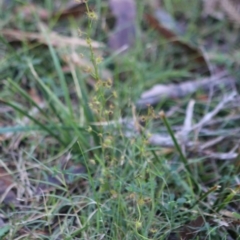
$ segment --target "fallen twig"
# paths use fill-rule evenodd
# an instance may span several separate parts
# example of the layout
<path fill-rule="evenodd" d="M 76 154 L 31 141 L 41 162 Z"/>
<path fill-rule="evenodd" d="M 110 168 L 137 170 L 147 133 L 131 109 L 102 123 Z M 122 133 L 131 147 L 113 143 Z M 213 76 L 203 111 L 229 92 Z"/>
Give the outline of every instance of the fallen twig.
<path fill-rule="evenodd" d="M 201 121 L 193 126 L 192 129 L 193 130 L 197 128 L 200 128 L 208 122 L 221 110 L 222 110 L 226 103 L 231 102 L 237 95 L 237 93 L 236 92 L 232 92 L 232 93 L 224 98 L 223 99 L 215 108 L 215 109 L 204 116 Z"/>
<path fill-rule="evenodd" d="M 193 80 L 185 82 L 178 84 L 172 84 L 164 85 L 160 84 L 156 85 L 149 90 L 142 93 L 141 97 L 137 102 L 136 104 L 138 108 L 146 108 L 150 105 L 154 105 L 163 100 L 171 98 L 181 98 L 185 96 L 193 93 L 200 89 L 207 90 L 208 90 L 214 86 L 215 87 L 220 88 L 222 87 L 231 85 L 235 83 L 235 79 L 234 79 L 227 74 L 227 72 L 223 72 L 221 73 L 213 76 L 209 78 L 205 78 L 198 80 Z"/>

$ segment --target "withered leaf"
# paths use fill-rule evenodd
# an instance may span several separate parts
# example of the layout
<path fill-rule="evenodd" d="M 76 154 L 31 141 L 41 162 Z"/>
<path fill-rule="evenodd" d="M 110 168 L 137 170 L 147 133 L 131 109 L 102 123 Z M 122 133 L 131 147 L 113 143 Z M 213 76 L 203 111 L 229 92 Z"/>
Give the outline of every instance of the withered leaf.
<path fill-rule="evenodd" d="M 5 37 L 9 42 L 15 42 L 32 41 L 36 41 L 40 43 L 48 45 L 47 44 L 47 40 L 45 37 L 42 33 L 32 32 L 26 32 L 18 30 L 8 29 L 2 29 L 1 31 L 1 35 Z M 75 47 L 80 46 L 88 47 L 87 41 L 76 37 L 73 37 L 63 36 L 55 32 L 50 32 L 48 35 L 49 39 L 51 43 L 54 47 L 75 46 Z M 92 40 L 91 44 L 93 48 L 99 48 L 103 47 L 103 44 L 97 42 Z"/>
<path fill-rule="evenodd" d="M 58 17 L 59 19 L 63 19 L 69 17 L 73 17 L 75 18 L 83 15 L 87 10 L 86 11 L 86 6 L 84 2 L 70 1 L 63 9 L 59 9 L 55 11 L 52 15 L 54 17 Z M 88 7 L 91 8 L 91 6 Z"/>
<path fill-rule="evenodd" d="M 186 240 L 194 239 L 194 238 L 199 231 L 200 228 L 204 225 L 205 221 L 203 217 L 202 216 L 198 216 L 195 220 L 193 220 L 187 224 L 181 229 L 180 233 L 181 239 Z"/>
<path fill-rule="evenodd" d="M 180 39 L 178 35 L 171 29 L 166 26 L 166 25 L 161 23 L 158 17 L 158 10 L 154 10 L 156 11 L 152 14 L 145 14 L 145 18 L 149 25 L 153 28 L 166 39 L 177 45 L 181 47 L 190 55 L 191 55 L 191 58 L 194 58 L 194 61 L 204 66 L 204 70 L 205 68 L 207 73 L 209 71 L 208 66 L 204 57 L 200 49 Z"/>
<path fill-rule="evenodd" d="M 14 181 L 11 175 L 8 173 L 6 171 L 3 167 L 0 167 L 0 197 L 3 203 L 7 204 L 11 204 L 16 203 L 16 197 L 15 193 L 11 190 L 11 186 L 15 187 L 14 186 Z"/>

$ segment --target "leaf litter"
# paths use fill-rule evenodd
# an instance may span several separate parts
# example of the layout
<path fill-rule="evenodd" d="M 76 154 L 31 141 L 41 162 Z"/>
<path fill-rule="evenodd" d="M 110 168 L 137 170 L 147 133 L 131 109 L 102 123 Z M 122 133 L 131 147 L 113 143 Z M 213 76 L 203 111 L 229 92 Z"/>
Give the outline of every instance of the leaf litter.
<path fill-rule="evenodd" d="M 149 108 L 149 105 L 156 105 L 164 99 L 168 98 L 178 100 L 198 92 L 200 88 L 206 96 L 209 102 L 217 99 L 218 104 L 211 110 L 206 111 L 206 114 L 200 118 L 195 118 L 194 112 L 195 102 L 193 99 L 189 101 L 185 113 L 185 120 L 182 125 L 172 126 L 175 130 L 175 134 L 182 147 L 187 155 L 193 154 L 203 156 L 210 160 L 214 159 L 221 160 L 234 160 L 238 157 L 239 141 L 236 141 L 240 131 L 236 129 L 222 128 L 222 125 L 227 121 L 237 122 L 236 113 L 238 112 L 239 100 L 239 94 L 235 91 L 236 87 L 236 80 L 226 72 L 218 74 L 212 74 L 210 77 L 196 80 L 192 80 L 178 84 L 158 85 L 147 91 L 142 93 L 141 98 L 137 101 L 136 106 L 143 109 Z M 136 34 L 136 28 L 135 24 L 136 16 L 136 9 L 135 2 L 128 0 L 124 1 L 110 0 L 110 7 L 117 20 L 116 26 L 109 38 L 108 43 L 110 47 L 113 51 L 117 51 L 125 46 L 129 47 L 134 45 Z M 199 65 L 203 64 L 205 69 L 205 73 L 209 71 L 209 65 L 203 52 L 199 49 L 181 40 L 177 32 L 162 23 L 162 17 L 161 9 L 157 9 L 155 13 L 146 14 L 145 17 L 149 24 L 168 40 L 182 47 L 186 50 L 186 55 L 190 54 L 194 55 L 194 59 Z M 54 191 L 65 185 L 72 185 L 75 181 L 73 176 L 80 176 L 87 172 L 84 166 L 75 164 L 72 168 L 62 168 L 57 172 L 45 175 L 45 180 L 40 185 L 36 187 L 38 194 L 42 193 L 43 198 L 47 197 L 47 193 Z M 133 111 L 133 119 L 128 118 L 110 122 L 97 122 L 96 125 L 107 127 L 113 125 L 121 124 L 127 137 L 134 138 L 142 135 L 145 130 L 141 123 L 141 117 Z M 0 168 L 0 181 L 2 181 L 2 188 L 0 192 L 4 204 L 15 203 L 17 198 L 15 192 L 11 189 L 16 186 L 12 178 L 4 168 Z M 22 42 L 26 40 L 31 41 L 36 41 L 42 44 L 47 44 L 46 40 L 41 33 L 32 33 L 9 29 L 5 29 L 1 34 L 7 38 L 9 42 L 16 41 Z M 201 215 L 196 218 L 189 222 L 179 231 L 181 238 L 190 239 L 196 236 L 206 220 Z M 70 44 L 73 48 L 81 46 L 87 47 L 87 44 L 77 38 L 61 36 L 56 33 L 50 34 L 50 42 L 54 47 L 59 48 Z M 171 137 L 166 135 L 166 131 L 162 126 L 157 129 L 162 133 L 157 133 L 147 130 L 150 136 L 148 140 L 149 144 L 165 147 L 174 147 Z M 82 4 L 76 4 L 54 13 L 52 16 L 63 18 L 71 16 L 77 17 L 77 13 L 82 14 L 85 10 Z M 230 149 L 225 148 L 228 152 L 223 153 L 216 152 L 215 145 L 220 145 L 221 142 L 230 142 L 230 138 L 236 144 Z M 74 60 L 65 58 L 67 64 L 74 64 L 83 68 L 89 66 L 89 62 L 85 61 L 80 61 L 73 56 Z M 29 229 L 20 229 L 21 234 L 28 236 L 36 236 L 42 233 L 44 235 L 51 234 L 44 231 L 35 232 L 30 233 Z M 233 109 L 227 116 L 219 118 L 217 122 L 215 121 L 220 112 L 227 109 Z M 28 170 L 17 169 L 21 172 L 26 175 L 21 177 L 21 182 L 25 182 L 28 177 Z M 97 42 L 93 42 L 95 48 L 102 48 L 104 44 Z M 229 89 L 224 94 L 220 95 L 222 88 Z M 227 227 L 229 226 L 223 219 L 221 225 Z M 237 215 L 229 214 L 231 220 Z M 45 216 L 41 215 L 32 217 L 41 218 Z M 4 221 L 1 218 L 0 224 L 4 225 Z M 238 18 L 233 17 L 234 21 L 238 21 Z M 128 5 L 127 12 L 124 3 Z M 35 99 L 35 92 L 31 98 Z M 213 91 L 214 98 L 210 95 Z M 157 117 L 156 122 L 160 121 Z M 34 114 L 38 114 L 37 110 Z"/>
<path fill-rule="evenodd" d="M 47 45 L 47 40 L 43 34 L 41 33 L 24 32 L 24 31 L 8 29 L 4 29 L 1 31 L 1 35 L 6 38 L 9 42 L 22 42 L 27 41 L 32 42 L 30 41 L 35 41 L 39 43 Z M 81 46 L 86 47 L 88 47 L 86 40 L 74 37 L 61 36 L 61 35 L 52 31 L 50 31 L 48 36 L 52 45 L 56 47 L 76 46 L 81 47 Z M 100 43 L 95 41 L 92 41 L 92 47 L 95 48 L 102 48 L 103 44 Z"/>
<path fill-rule="evenodd" d="M 0 200 L 1 204 L 2 202 L 6 204 L 13 204 L 17 203 L 17 197 L 13 190 L 17 186 L 14 180 L 11 175 L 7 172 L 6 171 L 3 167 L 0 167 Z"/>

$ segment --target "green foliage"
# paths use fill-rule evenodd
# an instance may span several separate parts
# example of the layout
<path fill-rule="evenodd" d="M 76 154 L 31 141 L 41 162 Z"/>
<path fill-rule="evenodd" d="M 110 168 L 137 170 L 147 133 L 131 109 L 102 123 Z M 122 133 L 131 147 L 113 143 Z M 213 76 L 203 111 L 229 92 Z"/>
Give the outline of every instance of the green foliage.
<path fill-rule="evenodd" d="M 162 120 L 156 112 L 160 109 L 168 110 L 173 106 L 184 109 L 189 98 L 178 101 L 173 100 L 159 103 L 156 108 L 145 111 L 135 111 L 133 104 L 144 90 L 158 83 L 169 83 L 200 75 L 189 71 L 189 66 L 182 63 L 182 58 L 175 58 L 175 48 L 163 41 L 150 29 L 146 29 L 145 39 L 138 38 L 135 47 L 124 55 L 111 55 L 103 59 L 97 56 L 92 44 L 98 25 L 96 13 L 87 8 L 87 24 L 80 30 L 88 45 L 88 49 L 83 49 L 84 55 L 93 65 L 86 71 L 74 66 L 66 73 L 64 69 L 64 63 L 58 50 L 53 47 L 47 32 L 43 32 L 47 43 L 47 49 L 35 43 L 31 44 L 25 43 L 16 50 L 1 37 L 3 47 L 6 52 L 5 59 L 1 60 L 2 81 L 0 85 L 3 89 L 0 93 L 0 105 L 12 109 L 0 119 L 5 123 L 0 125 L 0 134 L 12 134 L 13 138 L 21 133 L 22 145 L 10 153 L 11 139 L 7 139 L 2 145 L 5 150 L 0 155 L 1 167 L 16 161 L 18 168 L 16 172 L 21 172 L 25 185 L 21 187 L 30 191 L 23 196 L 29 201 L 29 206 L 12 211 L 5 207 L 1 209 L 10 222 L 1 229 L 0 236 L 15 239 L 19 229 L 30 230 L 41 239 L 168 239 L 172 234 L 178 236 L 192 222 L 200 216 L 204 222 L 196 227 L 197 239 L 201 239 L 206 236 L 210 239 L 224 239 L 227 235 L 225 225 L 232 221 L 231 236 L 236 236 L 240 231 L 236 223 L 240 217 L 235 208 L 239 199 L 239 190 L 234 184 L 239 172 L 235 166 L 224 162 L 218 163 L 213 176 L 208 163 L 204 158 L 184 154 L 174 134 L 173 127 L 182 123 L 185 116 L 182 110 L 177 111 L 173 118 L 162 115 Z M 174 15 L 180 12 L 185 13 L 189 19 L 188 38 L 193 37 L 199 15 L 195 14 L 200 1 L 179 1 L 164 1 L 166 9 Z M 172 137 L 175 149 L 149 146 L 149 130 L 153 133 L 158 133 L 164 128 L 164 133 Z M 83 165 L 87 172 L 70 175 L 71 184 L 61 178 L 67 171 L 61 167 L 69 162 Z M 114 79 L 101 80 L 101 70 L 110 64 L 116 64 L 112 70 Z M 218 53 L 214 60 L 231 68 L 232 64 L 226 63 L 228 55 Z M 138 118 L 142 120 L 142 126 L 136 122 L 123 124 L 120 120 L 125 117 L 130 118 Z M 143 52 L 147 43 L 153 44 L 157 50 L 153 53 Z M 197 117 L 204 115 L 205 105 L 201 103 L 197 106 Z M 39 184 L 52 186 L 45 192 L 37 192 Z M 30 196 L 31 190 L 28 186 L 29 182 L 34 186 L 37 193 Z M 138 24 L 140 28 L 143 9 L 139 8 Z M 54 5 L 46 0 L 43 5 L 50 10 Z M 29 26 L 24 22 L 18 22 L 24 28 L 35 28 L 34 24 Z M 35 89 L 38 100 L 30 95 L 29 89 Z M 39 229 L 45 229 L 50 237 L 35 231 Z M 86 83 L 90 76 L 94 84 L 93 88 Z M 64 49 L 67 55 L 72 53 L 71 47 Z M 97 1 L 99 9 L 105 1 Z M 227 208 L 230 219 L 223 214 Z M 50 26 L 57 27 L 54 19 Z M 72 19 L 75 27 L 79 24 Z"/>

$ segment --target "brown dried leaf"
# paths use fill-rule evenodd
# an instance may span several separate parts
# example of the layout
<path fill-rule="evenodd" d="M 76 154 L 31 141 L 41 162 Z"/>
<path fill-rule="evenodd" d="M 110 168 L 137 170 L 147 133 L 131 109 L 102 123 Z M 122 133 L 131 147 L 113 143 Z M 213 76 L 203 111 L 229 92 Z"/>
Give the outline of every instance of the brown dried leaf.
<path fill-rule="evenodd" d="M 25 32 L 18 30 L 6 29 L 2 29 L 1 31 L 1 35 L 7 39 L 10 42 L 36 41 L 43 44 L 47 45 L 47 40 L 43 34 L 39 33 Z M 54 47 L 64 47 L 71 46 L 75 47 L 80 46 L 88 47 L 89 46 L 86 41 L 87 40 L 79 39 L 81 38 L 63 36 L 54 32 L 49 32 L 48 35 L 49 38 L 51 43 Z M 103 44 L 92 40 L 91 43 L 93 48 L 102 48 Z"/>
<path fill-rule="evenodd" d="M 14 181 L 11 175 L 7 173 L 5 169 L 2 167 L 0 167 L 0 196 L 1 202 L 3 202 L 6 204 L 11 204 L 16 203 L 16 197 L 15 193 L 11 190 L 15 185 Z"/>
<path fill-rule="evenodd" d="M 39 94 L 38 94 L 36 89 L 34 88 L 30 88 L 29 92 L 28 90 L 30 96 L 35 103 L 38 104 L 42 104 L 43 101 L 42 100 Z"/>
<path fill-rule="evenodd" d="M 76 18 L 83 15 L 83 14 L 87 12 L 85 3 L 78 3 L 75 1 L 73 1 L 69 3 L 63 8 L 65 9 L 58 10 L 53 13 L 52 17 L 58 17 L 59 19 L 63 19 L 68 17 L 72 17 Z M 88 7 L 91 8 L 91 5 Z"/>
<path fill-rule="evenodd" d="M 194 239 L 194 238 L 199 231 L 200 228 L 204 225 L 205 221 L 203 217 L 201 216 L 197 217 L 197 218 L 186 225 L 180 230 L 180 236 L 182 240 L 187 240 Z"/>
<path fill-rule="evenodd" d="M 158 31 L 159 35 L 160 34 L 168 40 L 174 43 L 175 44 L 180 46 L 185 49 L 188 54 L 191 54 L 191 57 L 193 57 L 195 61 L 199 63 L 204 65 L 207 70 L 208 68 L 208 66 L 202 53 L 199 49 L 193 46 L 192 45 L 181 40 L 179 38 L 175 33 L 160 22 L 159 22 L 157 16 L 156 18 L 157 10 L 154 15 L 149 14 L 145 14 L 145 18 L 151 27 Z"/>

